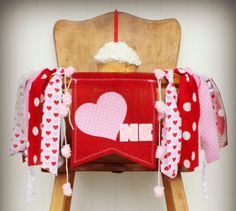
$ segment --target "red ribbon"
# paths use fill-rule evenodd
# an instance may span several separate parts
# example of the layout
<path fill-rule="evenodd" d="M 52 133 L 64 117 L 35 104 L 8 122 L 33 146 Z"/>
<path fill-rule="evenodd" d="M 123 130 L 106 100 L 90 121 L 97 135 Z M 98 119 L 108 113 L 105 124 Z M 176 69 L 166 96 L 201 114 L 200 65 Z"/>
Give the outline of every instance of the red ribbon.
<path fill-rule="evenodd" d="M 114 13 L 114 42 L 118 42 L 118 10 L 116 9 Z"/>

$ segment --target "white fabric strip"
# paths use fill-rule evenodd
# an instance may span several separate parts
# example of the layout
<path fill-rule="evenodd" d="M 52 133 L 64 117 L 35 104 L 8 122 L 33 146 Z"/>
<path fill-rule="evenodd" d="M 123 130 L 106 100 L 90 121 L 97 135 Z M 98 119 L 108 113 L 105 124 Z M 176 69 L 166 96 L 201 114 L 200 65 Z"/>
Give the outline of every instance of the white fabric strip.
<path fill-rule="evenodd" d="M 57 175 L 58 165 L 59 152 L 60 132 L 60 121 L 61 123 L 59 111 L 61 102 L 62 90 L 62 83 L 61 76 L 55 75 L 50 81 L 46 88 L 45 93 L 45 100 L 43 108 L 42 131 L 42 137 L 41 150 L 42 150 L 41 154 L 42 168 L 52 173 Z"/>
<path fill-rule="evenodd" d="M 166 106 L 166 115 L 163 121 L 162 139 L 162 145 L 165 149 L 166 153 L 164 157 L 161 161 L 161 171 L 166 175 L 171 178 L 173 178 L 177 175 L 178 169 L 178 164 L 180 159 L 181 151 L 181 143 L 182 131 L 181 129 L 182 121 L 177 105 L 177 93 L 176 89 L 174 85 L 173 74 L 173 70 L 164 71 L 166 72 L 166 77 L 169 83 L 168 84 L 166 90 L 166 96 L 165 100 Z"/>
<path fill-rule="evenodd" d="M 25 129 L 25 124 L 27 116 L 25 113 L 26 111 L 25 105 L 26 107 L 25 101 L 26 89 L 28 81 L 29 81 L 34 73 L 29 73 L 24 75 L 20 82 L 18 86 L 17 93 L 17 98 L 15 106 L 15 110 L 13 126 L 13 127 L 10 150 L 10 155 L 13 155 L 18 153 L 22 153 L 26 150 L 27 144 L 27 133 Z"/>

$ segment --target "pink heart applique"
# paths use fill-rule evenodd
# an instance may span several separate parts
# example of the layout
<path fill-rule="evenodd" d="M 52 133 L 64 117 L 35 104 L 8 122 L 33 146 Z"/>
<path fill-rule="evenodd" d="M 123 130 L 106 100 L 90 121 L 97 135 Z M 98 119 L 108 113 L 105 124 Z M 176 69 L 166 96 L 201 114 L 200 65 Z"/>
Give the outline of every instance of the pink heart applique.
<path fill-rule="evenodd" d="M 83 132 L 90 135 L 100 137 L 107 138 L 115 141 L 120 129 L 120 125 L 124 122 L 127 112 L 127 104 L 124 98 L 119 94 L 115 92 L 106 92 L 99 97 L 96 104 L 91 103 L 87 103 L 83 104 L 76 110 L 75 115 L 75 122 L 78 128 Z"/>

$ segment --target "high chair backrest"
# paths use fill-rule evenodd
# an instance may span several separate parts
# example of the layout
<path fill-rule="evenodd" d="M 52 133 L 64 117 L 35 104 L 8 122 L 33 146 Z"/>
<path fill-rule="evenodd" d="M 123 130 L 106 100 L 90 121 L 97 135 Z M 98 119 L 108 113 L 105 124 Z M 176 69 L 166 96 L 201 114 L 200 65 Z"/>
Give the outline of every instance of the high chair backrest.
<path fill-rule="evenodd" d="M 179 50 L 180 40 L 180 26 L 177 20 L 173 19 L 159 20 L 148 20 L 125 13 L 121 12 L 119 14 L 119 41 L 124 41 L 135 50 L 140 57 L 142 64 L 138 70 L 142 72 L 149 72 L 156 68 L 161 68 L 163 69 L 176 67 Z M 114 28 L 113 25 L 114 22 L 113 11 L 88 20 L 80 21 L 59 20 L 55 25 L 54 30 L 54 38 L 58 65 L 62 67 L 72 66 L 79 71 L 87 72 L 88 71 L 96 71 L 96 65 L 94 61 L 94 56 L 98 51 L 106 42 L 113 41 Z"/>

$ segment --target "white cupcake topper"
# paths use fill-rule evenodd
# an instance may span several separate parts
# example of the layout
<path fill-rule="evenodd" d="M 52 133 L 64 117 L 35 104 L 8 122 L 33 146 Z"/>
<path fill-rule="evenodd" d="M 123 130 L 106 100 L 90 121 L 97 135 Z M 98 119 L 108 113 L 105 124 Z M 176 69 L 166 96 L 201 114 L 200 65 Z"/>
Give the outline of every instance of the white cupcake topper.
<path fill-rule="evenodd" d="M 132 64 L 138 66 L 142 65 L 141 64 L 140 58 L 136 52 L 124 42 L 118 42 L 118 12 L 119 11 L 115 10 L 114 17 L 114 41 L 111 41 L 105 44 L 98 52 L 95 56 L 95 62 L 98 64 L 113 63 L 111 62 L 125 63 Z"/>

